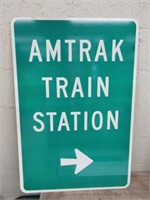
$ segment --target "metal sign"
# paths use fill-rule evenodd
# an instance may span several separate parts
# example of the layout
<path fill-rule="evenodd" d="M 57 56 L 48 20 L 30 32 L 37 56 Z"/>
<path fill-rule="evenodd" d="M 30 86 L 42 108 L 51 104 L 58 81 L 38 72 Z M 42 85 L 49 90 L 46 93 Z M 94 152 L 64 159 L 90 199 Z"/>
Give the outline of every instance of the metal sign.
<path fill-rule="evenodd" d="M 134 93 L 135 85 L 137 34 L 137 25 L 134 20 L 108 19 L 91 19 L 49 20 L 15 19 L 12 23 L 12 38 L 16 103 L 18 135 L 20 176 L 21 188 L 24 192 L 59 191 L 63 190 L 117 188 L 123 188 L 128 186 L 130 180 L 131 162 L 131 154 L 133 123 Z"/>

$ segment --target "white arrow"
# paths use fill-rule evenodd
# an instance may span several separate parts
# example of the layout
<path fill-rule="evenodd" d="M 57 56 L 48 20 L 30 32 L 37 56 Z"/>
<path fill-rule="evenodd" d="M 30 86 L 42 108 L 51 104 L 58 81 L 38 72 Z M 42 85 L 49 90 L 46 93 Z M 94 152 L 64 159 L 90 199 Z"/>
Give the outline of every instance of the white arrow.
<path fill-rule="evenodd" d="M 75 149 L 76 158 L 75 159 L 61 158 L 60 162 L 61 166 L 63 166 L 76 165 L 76 168 L 74 173 L 77 174 L 83 170 L 85 168 L 90 165 L 93 161 L 93 160 L 77 149 Z"/>

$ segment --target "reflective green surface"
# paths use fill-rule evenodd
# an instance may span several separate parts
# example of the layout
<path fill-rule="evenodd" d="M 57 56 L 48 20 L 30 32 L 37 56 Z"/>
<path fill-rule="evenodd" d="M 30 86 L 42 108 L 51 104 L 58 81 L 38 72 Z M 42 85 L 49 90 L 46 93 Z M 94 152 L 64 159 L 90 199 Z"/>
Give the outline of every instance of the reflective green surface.
<path fill-rule="evenodd" d="M 29 191 L 36 190 L 71 189 L 78 188 L 117 187 L 126 186 L 128 181 L 129 148 L 130 140 L 131 116 L 132 102 L 135 42 L 136 26 L 134 22 L 130 21 L 102 21 L 82 20 L 76 21 L 54 20 L 16 20 L 14 25 L 16 56 L 16 61 L 19 101 L 21 146 L 23 171 L 23 185 L 24 189 Z M 75 158 L 74 148 L 83 152 L 93 160 L 93 163 L 76 175 L 74 173 L 75 165 L 67 166 L 60 166 L 60 158 Z M 61 62 L 53 61 L 47 62 L 46 57 L 46 39 L 49 39 L 54 47 L 57 39 L 61 40 Z M 91 43 L 90 57 L 92 61 L 88 62 L 84 54 L 84 61 L 80 62 L 79 45 L 80 40 L 89 40 Z M 102 90 L 101 96 L 97 98 L 97 77 L 101 77 L 103 81 L 107 75 L 109 78 L 109 94 L 107 98 Z M 65 98 L 62 92 L 60 98 L 57 97 L 56 80 L 57 77 L 64 77 L 69 82 L 66 91 L 69 98 Z M 42 62 L 35 56 L 32 62 L 29 62 L 32 40 L 37 40 L 41 54 Z M 123 61 L 120 60 L 116 52 L 115 61 L 112 61 L 112 40 L 120 41 L 124 40 L 120 48 L 122 53 Z M 95 111 L 100 111 L 103 117 L 102 127 L 98 130 L 94 130 L 91 120 L 92 116 Z M 98 63 L 94 61 L 99 40 L 103 40 L 105 44 L 105 48 L 107 56 L 106 63 L 103 56 L 99 57 Z M 83 91 L 85 97 L 81 97 L 80 92 L 76 93 L 75 98 L 71 98 L 74 82 L 76 77 L 80 77 Z M 110 129 L 108 129 L 108 111 L 111 111 L 114 117 L 115 112 L 119 111 L 118 128 L 115 129 L 111 120 Z M 68 50 L 67 46 L 63 41 L 67 39 L 76 40 L 72 52 L 72 62 L 68 62 Z M 33 127 L 40 128 L 40 124 L 33 119 L 33 115 L 37 112 L 41 112 L 43 116 L 38 118 L 44 123 L 44 129 L 40 132 L 36 132 Z M 45 83 L 41 77 L 51 77 L 54 79 L 50 83 L 50 98 L 46 98 L 45 91 Z M 59 132 L 58 128 L 62 111 L 65 112 L 68 120 L 69 128 L 68 132 L 66 126 L 61 127 Z M 74 118 L 69 113 L 77 111 L 82 112 L 78 119 L 78 125 L 77 130 L 74 130 Z M 49 112 L 55 112 L 58 114 L 54 118 L 54 124 L 53 131 L 50 131 L 50 120 L 46 113 Z M 88 77 L 92 77 L 92 94 L 89 98 L 87 85 Z M 84 130 L 84 112 L 88 112 L 88 125 L 87 130 Z M 95 119 L 95 125 L 98 126 L 99 120 L 98 115 Z"/>

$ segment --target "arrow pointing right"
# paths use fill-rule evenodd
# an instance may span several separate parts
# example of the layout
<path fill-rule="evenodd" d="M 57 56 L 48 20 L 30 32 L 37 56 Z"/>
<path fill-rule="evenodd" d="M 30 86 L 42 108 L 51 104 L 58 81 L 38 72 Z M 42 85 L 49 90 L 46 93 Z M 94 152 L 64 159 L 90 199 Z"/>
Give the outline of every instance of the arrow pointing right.
<path fill-rule="evenodd" d="M 84 153 L 77 149 L 75 149 L 76 158 L 74 159 L 65 158 L 61 158 L 60 163 L 61 167 L 62 166 L 77 165 L 76 166 L 74 174 L 78 174 L 80 172 L 88 166 L 93 162 L 93 160 L 84 154 Z"/>

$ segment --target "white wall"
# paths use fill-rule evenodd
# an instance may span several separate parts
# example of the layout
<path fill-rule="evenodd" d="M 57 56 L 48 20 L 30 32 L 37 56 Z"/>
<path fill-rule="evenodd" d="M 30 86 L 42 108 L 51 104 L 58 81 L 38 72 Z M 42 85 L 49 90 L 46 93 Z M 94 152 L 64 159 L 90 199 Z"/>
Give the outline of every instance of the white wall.
<path fill-rule="evenodd" d="M 149 138 L 150 134 L 150 61 L 150 9 L 150 0 L 73 0 L 0 0 L 1 5 L 0 6 L 0 198 L 9 199 L 8 196 L 12 196 L 9 198 L 14 200 L 14 196 L 21 194 L 19 187 L 18 162 L 17 151 L 16 125 L 13 80 L 13 72 L 11 51 L 10 26 L 11 20 L 15 17 L 52 18 L 78 17 L 99 18 L 134 18 L 139 21 L 140 28 L 138 54 L 137 85 L 136 90 L 135 117 L 133 147 L 133 154 L 132 171 L 148 171 L 148 156 L 150 156 L 148 149 Z"/>

